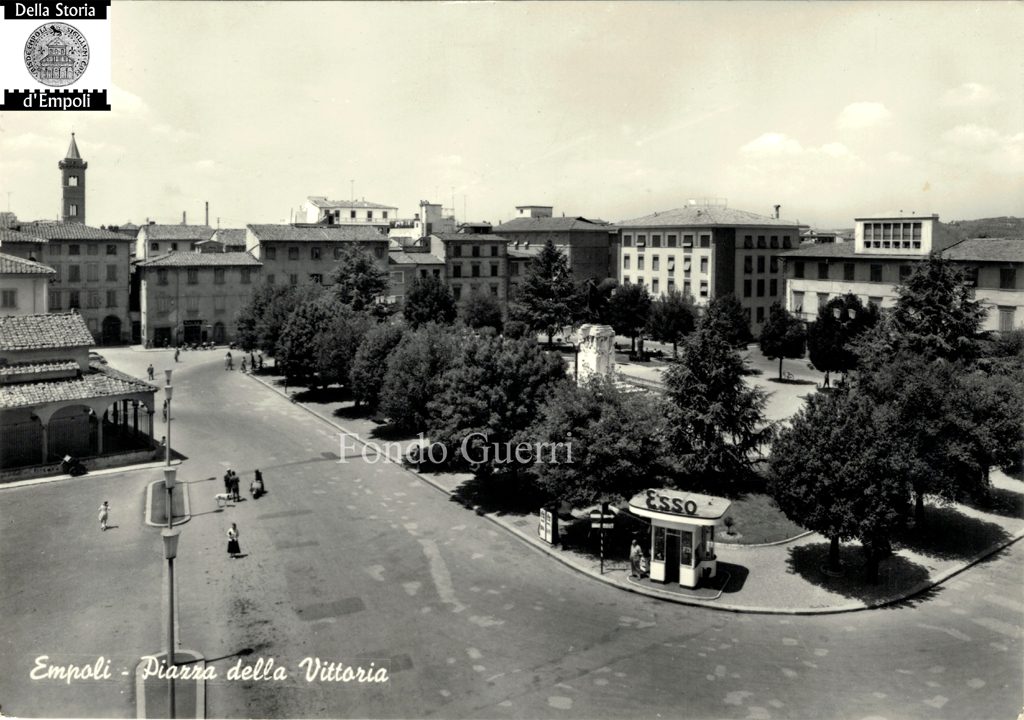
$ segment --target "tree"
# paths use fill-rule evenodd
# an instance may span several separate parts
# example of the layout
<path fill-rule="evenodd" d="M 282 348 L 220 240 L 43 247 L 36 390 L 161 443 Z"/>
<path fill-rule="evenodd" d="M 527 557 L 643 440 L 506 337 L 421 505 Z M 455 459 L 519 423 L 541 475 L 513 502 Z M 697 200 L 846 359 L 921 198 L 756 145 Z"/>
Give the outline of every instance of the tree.
<path fill-rule="evenodd" d="M 714 327 L 699 327 L 682 343 L 679 361 L 669 367 L 664 377 L 668 399 L 669 440 L 682 470 L 686 483 L 712 489 L 750 477 L 758 449 L 771 438 L 772 428 L 765 420 L 766 393 L 760 388 L 748 387 L 743 380 L 743 362 L 739 355 Z"/>
<path fill-rule="evenodd" d="M 559 329 L 572 323 L 578 312 L 579 299 L 566 256 L 549 240 L 527 266 L 526 276 L 518 291 L 512 313 L 515 319 L 525 322 L 534 330 L 546 332 L 550 347 L 554 335 Z"/>
<path fill-rule="evenodd" d="M 539 409 L 537 417 L 526 434 L 528 442 L 541 443 L 545 450 L 530 469 L 538 485 L 551 495 L 579 507 L 594 503 L 628 499 L 645 488 L 664 484 L 668 473 L 666 454 L 664 412 L 655 396 L 644 393 L 623 393 L 610 379 L 594 377 L 582 387 L 569 383 L 560 383 Z"/>
<path fill-rule="evenodd" d="M 369 330 L 359 345 L 352 364 L 351 375 L 351 385 L 357 403 L 365 403 L 371 410 L 377 407 L 387 370 L 389 358 L 404 337 L 404 329 L 401 325 L 381 324 Z"/>
<path fill-rule="evenodd" d="M 501 306 L 496 297 L 489 293 L 471 293 L 462 303 L 459 309 L 459 315 L 465 325 L 470 328 L 476 330 L 486 327 L 490 327 L 500 334 L 503 327 L 503 315 Z"/>
<path fill-rule="evenodd" d="M 866 307 L 857 296 L 850 293 L 833 299 L 819 308 L 817 319 L 807 327 L 807 344 L 809 359 L 816 369 L 827 374 L 833 372 L 846 374 L 857 366 L 859 356 L 855 350 L 857 341 L 869 330 L 877 325 L 879 318 L 878 307 L 870 302 Z"/>
<path fill-rule="evenodd" d="M 898 341 L 915 353 L 929 357 L 940 357 L 952 360 L 976 358 L 980 350 L 980 329 L 987 313 L 979 301 L 973 300 L 973 289 L 965 283 L 964 275 L 957 267 L 937 253 L 932 253 L 926 262 L 920 264 L 898 289 L 899 296 L 893 312 L 894 324 L 899 333 Z"/>
<path fill-rule="evenodd" d="M 704 314 L 701 318 L 699 325 L 705 328 L 712 328 L 732 346 L 744 348 L 753 340 L 746 312 L 740 300 L 732 293 L 714 297 L 708 304 Z"/>
<path fill-rule="evenodd" d="M 238 315 L 238 331 L 240 343 L 245 350 L 259 348 L 272 357 L 277 357 L 279 340 L 289 317 L 293 310 L 307 300 L 320 294 L 324 290 L 319 286 L 301 286 L 277 285 L 265 282 L 255 289 L 248 304 L 241 309 Z"/>
<path fill-rule="evenodd" d="M 673 347 L 673 357 L 678 357 L 677 346 L 681 339 L 694 330 L 696 323 L 697 311 L 692 299 L 689 295 L 685 295 L 675 290 L 671 290 L 665 295 L 654 301 L 651 307 L 646 328 L 647 335 L 659 342 L 671 343 Z"/>
<path fill-rule="evenodd" d="M 318 333 L 316 341 L 318 379 L 321 385 L 325 386 L 336 383 L 348 384 L 357 351 L 363 339 L 372 327 L 376 325 L 375 318 L 367 311 L 358 312 L 345 305 L 340 305 L 335 301 L 329 309 L 329 317 Z"/>
<path fill-rule="evenodd" d="M 430 439 L 448 448 L 448 459 L 456 466 L 467 467 L 479 459 L 482 472 L 508 468 L 516 471 L 517 464 L 505 455 L 499 456 L 518 435 L 527 429 L 536 416 L 539 407 L 558 383 L 565 382 L 566 374 L 565 365 L 559 356 L 542 351 L 535 342 L 497 337 L 469 337 L 464 339 L 457 360 L 442 378 L 440 391 L 430 403 Z M 468 457 L 462 457 L 461 449 L 466 447 Z"/>
<path fill-rule="evenodd" d="M 909 505 L 906 487 L 903 483 L 899 441 L 892 436 L 893 418 L 863 394 L 848 389 L 837 393 L 812 395 L 786 428 L 781 431 L 772 445 L 768 489 L 777 505 L 789 519 L 808 529 L 818 532 L 830 540 L 829 565 L 832 570 L 839 571 L 839 542 L 859 539 L 867 554 L 868 581 L 877 582 L 878 561 L 907 517 Z"/>
<path fill-rule="evenodd" d="M 610 323 L 616 333 L 630 337 L 631 341 L 631 351 L 635 353 L 637 337 L 641 335 L 647 324 L 651 312 L 652 298 L 644 285 L 627 283 L 618 287 L 612 292 L 608 310 Z"/>
<path fill-rule="evenodd" d="M 456 319 L 457 309 L 451 289 L 436 277 L 416 278 L 406 293 L 403 311 L 404 317 L 414 330 L 428 323 L 450 324 Z"/>
<path fill-rule="evenodd" d="M 409 431 L 426 431 L 429 418 L 427 407 L 430 400 L 440 394 L 442 376 L 455 360 L 458 340 L 449 327 L 429 323 L 412 332 L 407 332 L 388 360 L 386 373 L 380 394 L 380 409 L 397 428 Z"/>
<path fill-rule="evenodd" d="M 1024 459 L 1024 369 L 1019 365 L 1015 367 L 1000 367 L 994 372 L 968 372 L 960 377 L 973 430 L 968 436 L 974 457 L 974 465 L 981 474 L 979 486 L 986 491 L 990 484 L 989 473 L 992 466 L 1008 469 L 1019 467 Z"/>
<path fill-rule="evenodd" d="M 779 379 L 782 380 L 783 359 L 788 358 L 802 358 L 806 349 L 806 331 L 803 323 L 783 308 L 780 302 L 776 301 L 770 308 L 768 318 L 762 330 L 760 341 L 760 348 L 763 354 L 770 359 L 779 359 Z"/>
<path fill-rule="evenodd" d="M 581 282 L 576 292 L 580 300 L 578 308 L 577 323 L 611 324 L 610 306 L 612 294 L 618 286 L 617 280 L 611 277 L 600 279 L 593 277 Z"/>
<path fill-rule="evenodd" d="M 328 326 L 339 308 L 331 296 L 324 295 L 306 301 L 297 306 L 288 317 L 281 334 L 278 350 L 277 360 L 283 365 L 287 382 L 309 382 L 316 383 L 320 381 L 321 353 L 320 336 L 324 328 Z"/>
<path fill-rule="evenodd" d="M 371 254 L 353 243 L 342 245 L 335 265 L 330 274 L 331 290 L 339 302 L 357 311 L 369 309 L 377 304 L 377 298 L 387 294 L 389 284 L 388 273 Z"/>

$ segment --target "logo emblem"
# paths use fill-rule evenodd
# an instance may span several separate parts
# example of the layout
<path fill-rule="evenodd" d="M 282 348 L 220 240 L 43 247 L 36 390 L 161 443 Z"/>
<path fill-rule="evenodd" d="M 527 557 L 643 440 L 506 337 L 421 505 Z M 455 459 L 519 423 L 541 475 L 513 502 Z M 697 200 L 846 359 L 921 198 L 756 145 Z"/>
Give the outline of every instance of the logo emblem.
<path fill-rule="evenodd" d="M 35 80 L 48 86 L 59 87 L 70 85 L 77 81 L 85 73 L 90 57 L 89 47 L 85 37 L 77 28 L 65 23 L 56 22 L 43 25 L 33 31 L 26 42 L 24 56 L 26 67 Z"/>

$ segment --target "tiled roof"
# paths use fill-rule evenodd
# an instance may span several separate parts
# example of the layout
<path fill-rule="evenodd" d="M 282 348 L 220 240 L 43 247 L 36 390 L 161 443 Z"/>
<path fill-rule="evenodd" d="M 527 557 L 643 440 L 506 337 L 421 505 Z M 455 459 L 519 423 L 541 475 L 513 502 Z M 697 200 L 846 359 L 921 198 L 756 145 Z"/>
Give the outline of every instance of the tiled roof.
<path fill-rule="evenodd" d="M 21 243 L 46 244 L 48 241 L 43 237 L 26 232 L 19 231 L 11 229 L 4 228 L 0 230 L 0 246 L 7 243 Z"/>
<path fill-rule="evenodd" d="M 855 243 L 850 242 L 842 243 L 810 243 L 802 245 L 794 249 L 779 253 L 780 257 L 787 258 L 855 259 L 885 261 L 883 260 L 921 260 L 926 259 L 927 255 L 919 253 L 915 254 L 891 254 L 855 252 Z"/>
<path fill-rule="evenodd" d="M 445 241 L 477 242 L 482 241 L 494 241 L 509 242 L 508 238 L 506 238 L 499 234 L 493 233 L 434 233 L 431 235 Z"/>
<path fill-rule="evenodd" d="M 33 234 L 51 240 L 103 240 L 131 242 L 132 238 L 128 236 L 103 229 L 85 225 L 80 223 L 52 223 L 41 222 L 37 223 L 25 223 L 18 228 L 21 232 Z"/>
<path fill-rule="evenodd" d="M 261 262 L 248 252 L 203 253 L 199 252 L 172 252 L 136 262 L 136 267 L 212 267 L 235 266 L 262 266 Z"/>
<path fill-rule="evenodd" d="M 325 197 L 317 196 L 310 196 L 308 199 L 310 203 L 316 207 L 326 209 L 342 208 L 351 209 L 379 209 L 386 210 L 397 209 L 396 206 L 385 205 L 364 201 L 339 201 L 329 200 Z"/>
<path fill-rule="evenodd" d="M 71 360 L 56 360 L 54 361 L 47 361 L 16 363 L 0 366 L 0 376 L 15 376 L 31 374 L 54 372 L 68 372 L 77 371 L 79 367 L 78 362 Z"/>
<path fill-rule="evenodd" d="M 0 386 L 0 409 L 7 409 L 36 406 L 48 403 L 121 396 L 142 393 L 154 393 L 157 387 L 97 363 L 90 365 L 90 371 L 77 378 L 32 382 Z"/>
<path fill-rule="evenodd" d="M 775 226 L 798 227 L 799 223 L 788 220 L 774 218 L 736 209 L 721 207 L 686 206 L 681 208 L 658 212 L 653 214 L 617 223 L 620 228 L 676 226 Z"/>
<path fill-rule="evenodd" d="M 508 258 L 513 260 L 518 259 L 531 259 L 539 255 L 545 245 L 538 244 L 526 247 L 516 247 L 515 244 L 509 244 L 507 251 Z"/>
<path fill-rule="evenodd" d="M 94 339 L 82 317 L 74 312 L 12 316 L 0 316 L 0 351 L 90 346 L 94 345 Z"/>
<path fill-rule="evenodd" d="M 52 268 L 37 262 L 2 253 L 0 253 L 0 275 L 55 275 L 56 271 Z"/>
<path fill-rule="evenodd" d="M 147 240 L 157 241 L 166 240 L 182 240 L 191 241 L 208 239 L 213 236 L 215 230 L 207 225 L 151 224 L 143 226 Z"/>
<path fill-rule="evenodd" d="M 246 230 L 243 228 L 236 229 L 232 228 L 230 229 L 218 229 L 214 236 L 215 239 L 227 245 L 239 245 L 244 246 L 246 243 Z"/>
<path fill-rule="evenodd" d="M 67 154 L 65 159 L 71 159 L 80 160 L 82 159 L 77 146 L 74 133 L 72 133 L 70 144 L 68 149 Z"/>
<path fill-rule="evenodd" d="M 579 231 L 613 231 L 617 229 L 609 223 L 591 220 L 581 217 L 540 217 L 536 218 L 520 217 L 501 224 L 495 228 L 499 232 L 556 232 Z"/>
<path fill-rule="evenodd" d="M 277 225 L 261 224 L 247 225 L 261 242 L 274 241 L 299 242 L 333 242 L 356 241 L 387 241 L 386 235 L 381 234 L 377 228 L 371 225 L 318 225 L 284 224 Z"/>
<path fill-rule="evenodd" d="M 431 265 L 444 265 L 444 260 L 428 253 L 422 253 L 414 252 L 410 253 L 399 250 L 391 250 L 389 253 L 389 264 Z"/>
<path fill-rule="evenodd" d="M 946 249 L 942 254 L 947 259 L 959 261 L 982 261 L 1024 263 L 1024 237 L 1006 237 L 1002 238 L 973 238 L 964 240 Z"/>

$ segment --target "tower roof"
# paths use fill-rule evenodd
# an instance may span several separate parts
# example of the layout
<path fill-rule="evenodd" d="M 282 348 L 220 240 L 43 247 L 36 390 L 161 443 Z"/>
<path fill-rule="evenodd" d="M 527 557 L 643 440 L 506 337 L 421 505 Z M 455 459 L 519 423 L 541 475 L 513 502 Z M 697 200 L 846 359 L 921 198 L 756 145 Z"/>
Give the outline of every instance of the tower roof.
<path fill-rule="evenodd" d="M 70 144 L 68 149 L 67 154 L 65 159 L 80 160 L 82 159 L 79 152 L 75 139 L 75 135 L 72 131 L 72 136 Z"/>

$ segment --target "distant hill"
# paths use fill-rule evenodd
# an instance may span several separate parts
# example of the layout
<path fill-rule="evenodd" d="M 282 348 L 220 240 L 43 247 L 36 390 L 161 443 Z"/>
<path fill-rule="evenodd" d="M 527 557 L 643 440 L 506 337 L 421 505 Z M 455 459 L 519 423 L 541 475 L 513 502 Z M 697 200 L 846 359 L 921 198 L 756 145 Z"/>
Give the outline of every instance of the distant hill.
<path fill-rule="evenodd" d="M 986 237 L 1024 237 L 1024 218 L 1006 216 L 1002 217 L 955 221 L 948 223 L 941 223 L 960 239 Z"/>

